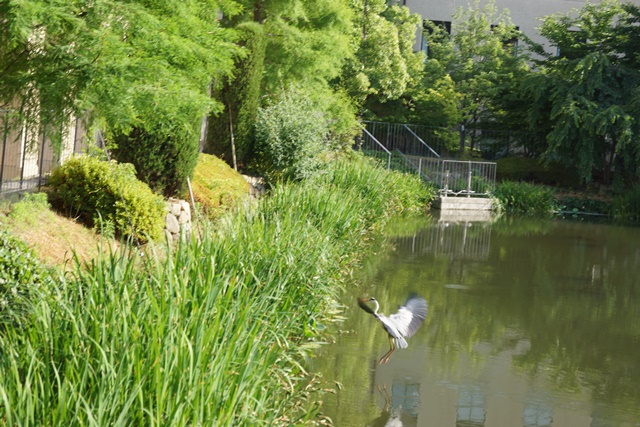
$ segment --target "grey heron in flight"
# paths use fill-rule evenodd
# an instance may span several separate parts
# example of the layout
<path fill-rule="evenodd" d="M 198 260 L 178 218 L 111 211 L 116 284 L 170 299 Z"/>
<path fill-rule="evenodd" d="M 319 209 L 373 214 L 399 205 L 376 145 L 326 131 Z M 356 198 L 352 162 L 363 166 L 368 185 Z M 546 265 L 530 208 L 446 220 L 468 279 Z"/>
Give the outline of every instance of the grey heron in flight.
<path fill-rule="evenodd" d="M 358 303 L 361 308 L 372 315 L 381 322 L 389 337 L 390 349 L 379 361 L 378 365 L 387 363 L 389 358 L 396 348 L 403 349 L 409 347 L 406 338 L 413 336 L 426 317 L 427 313 L 427 303 L 425 299 L 411 294 L 402 307 L 400 306 L 398 312 L 387 317 L 384 314 L 378 313 L 379 307 L 378 301 L 374 298 L 365 299 L 359 298 Z M 372 301 L 375 305 L 374 310 L 367 304 Z"/>

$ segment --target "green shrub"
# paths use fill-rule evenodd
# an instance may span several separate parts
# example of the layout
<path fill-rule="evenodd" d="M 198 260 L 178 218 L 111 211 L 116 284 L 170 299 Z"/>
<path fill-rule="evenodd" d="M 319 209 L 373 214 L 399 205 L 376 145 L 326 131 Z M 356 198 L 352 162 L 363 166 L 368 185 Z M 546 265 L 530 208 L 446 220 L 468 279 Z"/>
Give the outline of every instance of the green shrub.
<path fill-rule="evenodd" d="M 614 220 L 617 222 L 633 224 L 640 223 L 640 187 L 636 187 L 614 198 L 612 205 L 612 209 Z"/>
<path fill-rule="evenodd" d="M 0 331 L 9 326 L 20 326 L 24 321 L 30 310 L 31 305 L 38 299 L 38 291 L 44 286 L 51 283 L 52 279 L 50 273 L 36 257 L 32 250 L 24 243 L 20 241 L 4 230 L 0 230 Z"/>
<path fill-rule="evenodd" d="M 316 109 L 310 101 L 297 92 L 286 95 L 277 103 L 269 107 L 259 110 L 256 123 L 256 149 L 257 159 L 256 168 L 271 182 L 282 180 L 299 180 L 310 177 L 318 168 L 320 164 L 319 156 L 324 147 L 324 143 L 328 130 L 328 124 L 321 112 Z"/>
<path fill-rule="evenodd" d="M 198 152 L 198 135 L 195 129 L 183 129 L 184 126 L 159 125 L 150 130 L 135 128 L 127 134 L 118 134 L 111 137 L 116 145 L 112 152 L 116 160 L 121 163 L 130 163 L 134 165 L 138 179 L 149 185 L 155 192 L 170 196 L 174 196 L 186 187 L 187 178 L 191 176 L 196 165 Z M 194 123 L 191 127 L 196 127 Z"/>
<path fill-rule="evenodd" d="M 530 214 L 551 214 L 556 208 L 556 200 L 551 190 L 547 187 L 524 182 L 504 181 L 497 185 L 494 195 L 497 198 L 505 212 L 509 213 Z"/>
<path fill-rule="evenodd" d="M 161 197 L 153 193 L 147 185 L 137 179 L 133 165 L 99 160 L 88 156 L 78 156 L 69 160 L 63 165 L 53 171 L 48 182 L 50 200 L 52 205 L 72 217 L 76 217 L 90 227 L 101 224 L 112 222 L 117 233 L 121 235 L 134 237 L 143 241 L 160 237 L 163 229 L 164 204 Z"/>

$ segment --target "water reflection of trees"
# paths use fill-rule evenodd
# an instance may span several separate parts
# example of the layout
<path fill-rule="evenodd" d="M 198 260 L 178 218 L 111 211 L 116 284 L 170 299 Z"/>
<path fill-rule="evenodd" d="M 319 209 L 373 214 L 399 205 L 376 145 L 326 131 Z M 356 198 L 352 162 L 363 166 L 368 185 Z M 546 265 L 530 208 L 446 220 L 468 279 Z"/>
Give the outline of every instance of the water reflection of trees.
<path fill-rule="evenodd" d="M 571 390 L 586 386 L 592 390 L 597 400 L 622 404 L 637 403 L 637 392 L 640 388 L 640 366 L 637 362 L 640 348 L 640 261 L 639 230 L 577 223 L 521 221 L 511 220 L 491 225 L 469 227 L 464 224 L 435 225 L 412 238 L 405 237 L 399 240 L 396 256 L 419 261 L 391 274 L 428 280 L 431 313 L 429 343 L 452 355 L 471 352 L 479 342 L 489 342 L 493 354 L 508 350 L 514 351 L 519 344 L 527 342 L 527 351 L 518 351 L 512 359 L 515 367 L 533 377 L 542 375 L 560 389 Z M 450 365 L 455 366 L 455 356 Z"/>
<path fill-rule="evenodd" d="M 637 414 L 640 367 L 637 356 L 640 352 L 640 247 L 640 230 L 579 223 L 549 222 L 538 224 L 518 221 L 511 220 L 492 224 L 472 224 L 463 234 L 462 225 L 451 224 L 444 230 L 435 225 L 406 232 L 394 242 L 394 250 L 380 249 L 382 256 L 376 255 L 365 265 L 366 277 L 359 288 L 345 297 L 348 321 L 340 338 L 343 350 L 314 362 L 319 371 L 329 373 L 347 386 L 341 393 L 326 396 L 326 402 L 342 414 L 335 425 L 362 425 L 404 415 L 406 424 L 412 421 L 407 413 L 401 414 L 390 405 L 383 405 L 376 389 L 378 383 L 376 361 L 388 349 L 385 331 L 355 305 L 355 296 L 374 295 L 380 302 L 382 311 L 388 314 L 413 290 L 423 295 L 429 300 L 429 315 L 419 334 L 410 340 L 409 347 L 422 345 L 444 355 L 436 368 L 447 372 L 438 375 L 456 378 L 458 368 L 480 373 L 490 357 L 509 354 L 513 369 L 534 383 L 593 396 L 592 418 L 617 422 L 632 409 Z M 542 399 L 527 400 L 522 414 L 523 426 L 553 425 L 554 401 Z M 459 389 L 456 417 L 460 426 L 480 422 L 484 404 L 480 396 L 463 394 L 465 383 Z M 466 238 L 466 244 L 442 241 Z M 364 389 L 370 400 L 361 399 Z M 435 369 L 430 360 L 425 369 Z"/>

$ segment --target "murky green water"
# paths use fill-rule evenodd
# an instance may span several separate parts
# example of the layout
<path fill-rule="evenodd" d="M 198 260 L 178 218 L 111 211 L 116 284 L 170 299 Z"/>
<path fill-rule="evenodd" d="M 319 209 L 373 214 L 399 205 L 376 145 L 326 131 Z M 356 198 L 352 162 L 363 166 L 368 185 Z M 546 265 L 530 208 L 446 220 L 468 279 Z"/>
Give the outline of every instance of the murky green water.
<path fill-rule="evenodd" d="M 339 427 L 362 426 L 475 426 L 498 427 L 568 426 L 573 427 L 640 426 L 640 229 L 559 221 L 508 220 L 491 223 L 455 223 L 434 220 L 429 224 L 398 224 L 406 236 L 392 240 L 394 249 L 382 249 L 364 269 L 361 287 L 345 297 L 347 320 L 339 326 L 334 342 L 323 347 L 312 363 L 325 385 L 336 392 L 325 397 L 324 412 Z M 395 351 L 387 365 L 377 366 L 377 360 L 389 349 L 386 333 L 373 317 L 356 306 L 355 296 L 376 296 L 385 315 L 394 312 L 412 290 L 424 296 L 430 305 L 427 319 L 415 336 L 409 339 L 409 349 Z"/>

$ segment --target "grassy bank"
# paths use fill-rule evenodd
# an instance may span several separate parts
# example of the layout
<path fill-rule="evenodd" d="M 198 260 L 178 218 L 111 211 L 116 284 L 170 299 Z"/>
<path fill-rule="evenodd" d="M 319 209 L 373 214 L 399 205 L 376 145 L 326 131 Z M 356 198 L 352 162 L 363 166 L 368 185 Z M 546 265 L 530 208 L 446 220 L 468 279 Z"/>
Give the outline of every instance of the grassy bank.
<path fill-rule="evenodd" d="M 88 269 L 76 268 L 73 273 L 56 279 L 57 285 L 42 292 L 25 327 L 0 334 L 0 424 L 12 426 L 125 425 L 213 425 L 222 426 L 303 424 L 315 417 L 313 400 L 302 360 L 312 344 L 313 327 L 330 316 L 333 298 L 367 244 L 367 239 L 392 213 L 422 210 L 432 194 L 416 179 L 378 169 L 361 160 L 348 162 L 334 162 L 324 174 L 302 184 L 279 186 L 256 206 L 247 206 L 226 216 L 215 226 L 207 225 L 202 239 L 181 245 L 170 258 L 151 255 L 144 260 L 131 253 L 103 254 Z"/>

